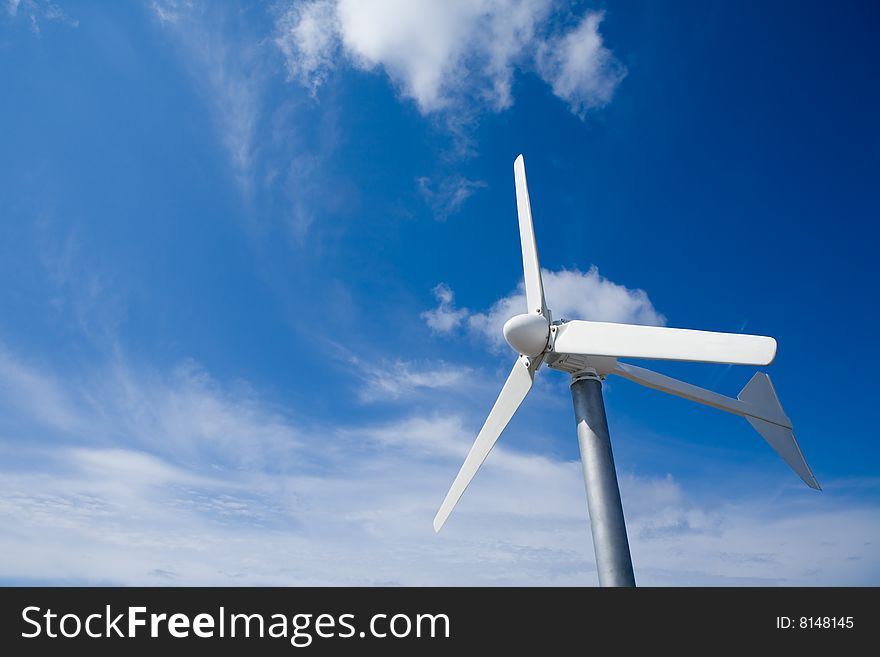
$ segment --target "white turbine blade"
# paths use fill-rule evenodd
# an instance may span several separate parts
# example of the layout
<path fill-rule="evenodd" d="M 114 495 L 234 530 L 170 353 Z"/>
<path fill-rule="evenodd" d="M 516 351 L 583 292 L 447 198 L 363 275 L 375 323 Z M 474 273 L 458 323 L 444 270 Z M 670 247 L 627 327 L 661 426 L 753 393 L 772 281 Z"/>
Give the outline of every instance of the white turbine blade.
<path fill-rule="evenodd" d="M 516 159 L 514 165 L 517 204 L 526 296 L 527 304 L 527 313 L 538 313 L 546 315 L 546 306 L 533 224 L 523 156 L 519 155 Z"/>
<path fill-rule="evenodd" d="M 756 365 L 767 365 L 773 361 L 776 351 L 776 341 L 771 337 L 649 326 L 577 320 L 558 325 L 554 341 L 554 351 L 560 353 L 651 359 Z"/>
<path fill-rule="evenodd" d="M 531 360 L 521 355 L 516 362 L 496 401 L 435 517 L 433 524 L 435 532 L 439 531 L 508 423 L 525 398 L 532 386 L 535 371 L 540 363 L 539 359 Z"/>
<path fill-rule="evenodd" d="M 650 388 L 674 395 L 744 417 L 808 486 L 815 489 L 821 489 L 804 457 L 794 436 L 791 422 L 784 412 L 768 376 L 758 372 L 743 389 L 737 399 L 731 398 L 643 368 L 618 362 L 612 373 Z"/>

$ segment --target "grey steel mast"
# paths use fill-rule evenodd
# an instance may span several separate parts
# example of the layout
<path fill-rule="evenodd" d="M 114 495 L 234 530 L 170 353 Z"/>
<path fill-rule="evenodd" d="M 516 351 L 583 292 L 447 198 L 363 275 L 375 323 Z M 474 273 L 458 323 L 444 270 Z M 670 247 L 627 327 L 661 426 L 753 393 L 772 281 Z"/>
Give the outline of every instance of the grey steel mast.
<path fill-rule="evenodd" d="M 583 470 L 599 584 L 604 587 L 635 587 L 635 581 L 631 557 L 602 393 L 602 382 L 594 370 L 588 370 L 572 375 L 571 391 L 577 426 L 577 434 Z"/>

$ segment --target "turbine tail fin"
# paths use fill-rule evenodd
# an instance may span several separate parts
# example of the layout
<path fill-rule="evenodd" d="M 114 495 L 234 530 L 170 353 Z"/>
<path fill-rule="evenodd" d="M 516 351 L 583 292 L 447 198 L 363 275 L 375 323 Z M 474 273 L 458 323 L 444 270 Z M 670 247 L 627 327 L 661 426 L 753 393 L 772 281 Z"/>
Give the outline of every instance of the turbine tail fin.
<path fill-rule="evenodd" d="M 806 484 L 813 489 L 821 490 L 819 483 L 806 461 L 793 433 L 790 421 L 788 421 L 769 376 L 759 371 L 739 393 L 738 399 L 765 411 L 767 416 L 786 418 L 785 425 L 746 415 L 745 418 L 751 425 Z"/>

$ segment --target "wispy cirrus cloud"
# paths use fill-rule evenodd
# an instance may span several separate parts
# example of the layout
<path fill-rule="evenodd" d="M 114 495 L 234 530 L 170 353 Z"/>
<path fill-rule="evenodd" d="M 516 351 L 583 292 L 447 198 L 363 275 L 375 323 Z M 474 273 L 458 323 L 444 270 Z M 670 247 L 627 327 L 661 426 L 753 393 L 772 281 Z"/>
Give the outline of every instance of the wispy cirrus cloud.
<path fill-rule="evenodd" d="M 257 145 L 255 137 L 263 109 L 263 96 L 266 73 L 261 61 L 262 53 L 259 39 L 232 37 L 228 24 L 232 20 L 220 11 L 212 11 L 206 5 L 186 0 L 155 0 L 149 5 L 155 19 L 174 40 L 181 53 L 181 59 L 208 104 L 221 140 L 229 158 L 235 176 L 244 191 L 250 193 L 254 180 Z"/>
<path fill-rule="evenodd" d="M 473 371 L 469 367 L 442 361 L 428 362 L 414 362 L 399 359 L 392 361 L 384 361 L 372 364 L 355 361 L 357 371 L 364 384 L 359 394 L 364 402 L 389 401 L 407 398 L 420 392 L 442 390 L 470 388 L 469 382 Z"/>
<path fill-rule="evenodd" d="M 223 5 L 192 0 L 153 0 L 149 6 L 158 26 L 176 45 L 182 65 L 202 97 L 247 208 L 248 220 L 256 224 L 264 222 L 265 213 L 258 209 L 281 205 L 287 237 L 294 246 L 302 246 L 320 218 L 348 214 L 359 195 L 350 180 L 339 173 L 332 160 L 339 137 L 333 112 L 301 111 L 303 99 L 292 93 L 280 103 L 271 93 L 272 80 L 280 73 L 274 44 L 247 22 L 242 15 Z M 335 187 L 336 193 L 326 194 L 327 187 Z"/>
<path fill-rule="evenodd" d="M 487 186 L 484 181 L 476 180 L 470 180 L 458 174 L 446 177 L 438 182 L 433 181 L 430 177 L 423 176 L 416 178 L 417 188 L 422 197 L 431 209 L 437 221 L 445 221 L 460 210 L 466 200 L 472 196 L 478 190 Z"/>
<path fill-rule="evenodd" d="M 224 385 L 190 362 L 167 374 L 145 371 L 117 361 L 74 377 L 35 367 L 7 352 L 0 371 L 0 402 L 5 420 L 0 429 L 0 450 L 16 456 L 0 465 L 0 579 L 10 582 L 60 582 L 139 584 L 434 584 L 595 584 L 580 463 L 498 445 L 441 535 L 434 535 L 430 520 L 471 442 L 480 420 L 457 414 L 418 415 L 405 410 L 380 422 L 330 423 L 291 415 L 245 384 Z M 880 508 L 840 494 L 803 501 L 800 487 L 778 490 L 773 503 L 739 494 L 724 504 L 693 495 L 672 477 L 642 477 L 623 472 L 620 482 L 640 584 L 876 584 L 880 579 L 880 561 L 872 547 L 880 537 Z M 45 422 L 38 402 L 49 389 L 64 412 L 58 422 Z M 52 442 L 19 443 L 23 431 L 52 435 Z M 18 388 L 26 380 L 40 385 Z"/>
<path fill-rule="evenodd" d="M 343 62 L 363 70 L 381 70 L 387 75 L 402 97 L 413 101 L 423 115 L 450 111 L 471 113 L 476 107 L 497 113 L 513 104 L 513 81 L 516 70 L 533 70 L 551 85 L 553 93 L 565 101 L 576 115 L 583 117 L 589 109 L 608 104 L 626 69 L 604 45 L 599 29 L 603 13 L 588 11 L 573 25 L 555 28 L 561 8 L 555 0 L 482 0 L 475 2 L 446 2 L 439 0 L 417 3 L 401 0 L 315 0 L 292 4 L 279 21 L 276 42 L 285 56 L 290 77 L 299 81 L 315 94 L 333 68 Z"/>
<path fill-rule="evenodd" d="M 49 0 L 6 0 L 6 13 L 13 18 L 20 17 L 26 19 L 29 23 L 31 31 L 36 35 L 40 35 L 44 23 L 54 23 L 73 28 L 79 27 L 79 21 L 64 11 L 61 6 Z"/>

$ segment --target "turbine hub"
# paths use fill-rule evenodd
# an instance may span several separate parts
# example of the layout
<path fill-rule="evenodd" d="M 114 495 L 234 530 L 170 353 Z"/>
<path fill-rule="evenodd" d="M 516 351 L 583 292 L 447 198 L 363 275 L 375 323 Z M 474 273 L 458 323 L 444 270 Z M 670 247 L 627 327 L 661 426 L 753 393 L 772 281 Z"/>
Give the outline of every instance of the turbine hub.
<path fill-rule="evenodd" d="M 503 328 L 503 334 L 505 339 L 516 352 L 534 358 L 544 352 L 548 344 L 550 331 L 550 324 L 547 318 L 539 314 L 521 314 L 513 317 L 506 322 Z"/>

